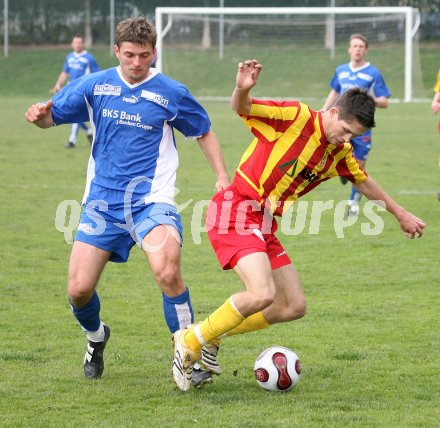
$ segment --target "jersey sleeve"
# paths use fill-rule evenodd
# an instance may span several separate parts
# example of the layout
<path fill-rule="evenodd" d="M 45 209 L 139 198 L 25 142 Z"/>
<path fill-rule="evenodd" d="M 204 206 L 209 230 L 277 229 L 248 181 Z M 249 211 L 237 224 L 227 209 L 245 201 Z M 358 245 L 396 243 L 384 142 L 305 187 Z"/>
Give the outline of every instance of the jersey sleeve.
<path fill-rule="evenodd" d="M 261 142 L 273 142 L 277 140 L 293 122 L 299 114 L 300 108 L 300 103 L 296 101 L 284 101 L 262 100 L 252 99 L 252 103 L 249 114 L 240 116 L 253 135 L 258 138 Z"/>
<path fill-rule="evenodd" d="M 64 72 L 69 74 L 70 73 L 70 69 L 68 61 L 68 57 L 67 56 L 64 62 L 63 69 Z"/>
<path fill-rule="evenodd" d="M 90 55 L 90 60 L 89 64 L 90 68 L 90 73 L 92 73 L 100 71 L 100 68 L 94 56 Z"/>
<path fill-rule="evenodd" d="M 377 71 L 376 75 L 374 79 L 373 90 L 375 97 L 384 97 L 388 98 L 392 95 L 391 94 L 387 86 L 381 73 L 377 70 Z"/>
<path fill-rule="evenodd" d="M 339 161 L 336 167 L 337 175 L 345 177 L 350 181 L 355 184 L 361 183 L 367 179 L 368 175 L 366 171 L 359 164 L 353 155 L 353 149 L 351 146 L 343 158 Z"/>
<path fill-rule="evenodd" d="M 87 91 L 89 86 L 87 76 L 75 80 L 64 87 L 53 97 L 52 117 L 56 125 L 71 123 L 75 123 L 88 121 L 89 119 L 88 105 L 86 99 Z"/>
<path fill-rule="evenodd" d="M 211 123 L 208 114 L 205 110 L 188 90 L 188 89 L 182 86 L 182 96 L 178 99 L 177 112 L 174 118 L 169 121 L 170 125 L 179 131 L 187 138 L 198 138 L 207 133 L 211 127 Z"/>
<path fill-rule="evenodd" d="M 338 70 L 336 70 L 330 82 L 330 87 L 335 91 L 339 93 L 341 92 L 341 87 L 338 76 Z"/>

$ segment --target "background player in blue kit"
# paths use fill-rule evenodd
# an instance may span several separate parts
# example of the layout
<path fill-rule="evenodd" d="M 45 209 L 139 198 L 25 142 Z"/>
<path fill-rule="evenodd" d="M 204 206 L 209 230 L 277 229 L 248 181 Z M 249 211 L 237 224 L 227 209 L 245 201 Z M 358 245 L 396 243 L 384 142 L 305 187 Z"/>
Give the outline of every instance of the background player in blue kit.
<path fill-rule="evenodd" d="M 115 52 L 120 66 L 79 78 L 65 87 L 50 102 L 33 104 L 25 114 L 27 120 L 41 128 L 48 128 L 57 125 L 89 120 L 95 126 L 95 134 L 88 166 L 87 182 L 83 202 L 83 211 L 71 253 L 68 280 L 68 293 L 73 313 L 88 336 L 88 344 L 84 364 L 85 376 L 92 379 L 101 377 L 104 367 L 103 352 L 110 335 L 110 328 L 100 320 L 100 301 L 95 289 L 107 261 L 127 262 L 130 249 L 136 243 L 143 249 L 156 280 L 162 291 L 165 318 L 171 333 L 193 323 L 193 312 L 188 291 L 180 272 L 180 250 L 182 238 L 182 223 L 174 202 L 178 156 L 173 130 L 176 129 L 186 137 L 196 139 L 217 177 L 216 187 L 218 191 L 227 188 L 229 180 L 222 153 L 206 112 L 184 86 L 150 67 L 155 57 L 156 31 L 153 25 L 143 17 L 126 19 L 118 24 L 115 34 Z"/>
<path fill-rule="evenodd" d="M 58 93 L 61 89 L 62 85 L 69 79 L 69 83 L 83 76 L 100 70 L 96 60 L 88 51 L 84 49 L 84 41 L 82 35 L 75 35 L 72 40 L 71 45 L 73 51 L 67 55 L 64 63 L 63 70 L 60 74 L 53 89 L 53 93 Z M 90 145 L 93 140 L 93 131 L 83 122 L 79 123 L 73 123 L 71 127 L 71 131 L 68 142 L 65 147 L 68 148 L 74 148 L 76 145 L 77 135 L 80 127 L 86 132 Z"/>
<path fill-rule="evenodd" d="M 357 87 L 367 89 L 373 97 L 377 107 L 382 108 L 388 107 L 388 99 L 391 95 L 382 75 L 378 69 L 365 60 L 368 50 L 368 41 L 362 34 L 354 34 L 350 36 L 348 50 L 350 57 L 350 62 L 337 67 L 333 77 L 330 83 L 331 90 L 322 109 L 324 111 L 328 110 L 344 92 L 353 87 Z M 353 138 L 351 142 L 354 151 L 354 155 L 360 165 L 365 167 L 372 142 L 372 132 L 369 130 L 361 136 Z M 348 215 L 357 215 L 362 194 L 353 186 L 349 201 Z M 347 181 L 347 178 L 341 175 L 341 180 L 344 185 Z M 351 173 L 347 171 L 347 177 Z"/>

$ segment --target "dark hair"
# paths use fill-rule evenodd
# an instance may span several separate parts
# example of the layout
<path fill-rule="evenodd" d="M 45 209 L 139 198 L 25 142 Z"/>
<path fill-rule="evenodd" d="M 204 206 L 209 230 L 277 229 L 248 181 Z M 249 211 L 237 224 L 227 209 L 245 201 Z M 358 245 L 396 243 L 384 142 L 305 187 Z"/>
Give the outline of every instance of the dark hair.
<path fill-rule="evenodd" d="M 123 42 L 128 42 L 140 45 L 144 45 L 150 43 L 154 49 L 155 48 L 157 37 L 157 33 L 153 24 L 144 17 L 139 17 L 135 18 L 129 18 L 122 21 L 117 25 L 115 32 L 115 43 L 119 48 Z"/>
<path fill-rule="evenodd" d="M 343 93 L 342 95 L 336 102 L 334 106 L 338 108 L 339 112 L 339 118 L 348 121 L 356 120 L 363 126 L 368 129 L 375 127 L 375 121 L 374 117 L 375 113 L 375 102 L 373 98 L 366 90 L 359 88 L 352 88 Z"/>

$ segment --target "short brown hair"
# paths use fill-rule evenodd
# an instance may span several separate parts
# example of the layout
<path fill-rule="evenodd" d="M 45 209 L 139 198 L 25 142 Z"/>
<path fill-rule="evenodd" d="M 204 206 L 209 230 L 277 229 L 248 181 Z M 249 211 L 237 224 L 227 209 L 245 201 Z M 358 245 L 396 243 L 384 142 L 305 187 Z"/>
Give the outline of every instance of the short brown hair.
<path fill-rule="evenodd" d="M 140 45 L 151 44 L 152 47 L 155 48 L 157 37 L 157 33 L 153 24 L 144 17 L 139 17 L 135 18 L 129 18 L 122 21 L 117 25 L 115 33 L 115 43 L 119 48 L 123 42 L 128 42 Z"/>
<path fill-rule="evenodd" d="M 343 120 L 350 121 L 354 119 L 365 128 L 370 129 L 375 127 L 375 102 L 373 97 L 364 89 L 363 89 L 357 87 L 346 90 L 336 102 L 334 106 L 338 108 L 339 112 L 339 118 Z"/>
<path fill-rule="evenodd" d="M 353 39 L 358 39 L 362 40 L 365 44 L 368 49 L 368 41 L 366 37 L 361 34 L 357 34 L 352 34 L 349 39 L 349 47 Z"/>

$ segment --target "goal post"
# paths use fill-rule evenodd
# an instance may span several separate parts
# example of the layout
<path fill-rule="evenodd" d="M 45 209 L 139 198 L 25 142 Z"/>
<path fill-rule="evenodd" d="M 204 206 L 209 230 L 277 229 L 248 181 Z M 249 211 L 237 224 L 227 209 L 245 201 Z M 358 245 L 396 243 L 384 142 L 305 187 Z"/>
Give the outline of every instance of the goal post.
<path fill-rule="evenodd" d="M 414 72 L 413 49 L 420 21 L 419 10 L 409 7 L 178 7 L 157 7 L 155 13 L 155 23 L 158 35 L 156 48 L 158 53 L 156 66 L 160 70 L 169 73 L 164 63 L 168 50 L 175 49 L 178 54 L 193 49 L 194 56 L 204 51 L 218 47 L 218 59 L 222 60 L 225 50 L 230 51 L 251 43 L 255 39 L 255 44 L 261 47 L 270 43 L 273 55 L 280 48 L 287 48 L 289 43 L 296 49 L 300 46 L 304 47 L 317 45 L 319 40 L 322 51 L 333 52 L 335 44 L 339 43 L 345 56 L 343 62 L 348 62 L 346 51 L 349 34 L 358 33 L 365 34 L 375 49 L 377 44 L 385 46 L 396 55 L 396 59 L 389 62 L 399 62 L 389 67 L 402 74 L 398 80 L 402 87 L 397 91 L 406 103 L 414 98 Z M 309 54 L 316 57 L 317 64 L 314 68 L 323 67 L 322 60 L 310 49 Z M 378 61 L 372 61 L 383 72 L 388 84 L 387 72 Z M 307 74 L 303 78 L 312 78 L 314 74 Z M 200 44 L 195 45 L 196 37 Z M 330 63 L 330 54 L 326 56 Z M 260 57 L 256 47 L 255 52 Z M 385 53 L 384 58 L 390 57 Z M 230 39 L 226 41 L 229 33 Z M 171 68 L 172 59 L 169 62 Z"/>

